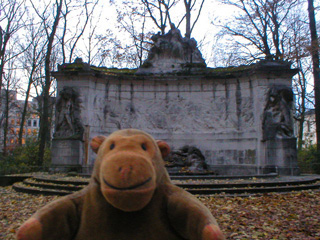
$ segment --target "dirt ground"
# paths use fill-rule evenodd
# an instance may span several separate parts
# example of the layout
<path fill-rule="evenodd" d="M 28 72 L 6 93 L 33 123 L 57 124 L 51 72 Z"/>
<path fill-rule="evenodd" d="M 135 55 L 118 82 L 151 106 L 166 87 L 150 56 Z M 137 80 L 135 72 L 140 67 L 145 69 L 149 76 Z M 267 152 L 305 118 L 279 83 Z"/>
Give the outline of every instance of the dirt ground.
<path fill-rule="evenodd" d="M 283 194 L 275 193 L 265 194 L 260 196 L 242 197 L 219 197 L 215 196 L 205 197 L 198 197 L 212 212 L 216 218 L 222 230 L 228 239 L 292 239 L 307 240 L 320 239 L 320 191 L 303 191 Z M 0 187 L 0 238 L 5 240 L 14 239 L 15 234 L 20 225 L 34 213 L 38 209 L 47 203 L 60 197 L 54 196 L 48 196 L 24 194 L 15 192 L 11 187 Z"/>

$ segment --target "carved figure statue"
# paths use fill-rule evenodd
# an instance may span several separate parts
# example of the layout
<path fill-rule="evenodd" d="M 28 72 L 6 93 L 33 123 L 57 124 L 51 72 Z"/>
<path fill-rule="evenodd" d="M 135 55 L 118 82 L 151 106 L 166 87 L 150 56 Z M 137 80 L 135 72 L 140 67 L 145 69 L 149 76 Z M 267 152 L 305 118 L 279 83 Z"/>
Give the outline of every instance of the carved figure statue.
<path fill-rule="evenodd" d="M 158 33 L 152 36 L 152 40 L 154 43 L 153 47 L 150 49 L 149 54 L 147 59 L 144 63 L 141 68 L 138 69 L 137 73 L 146 72 L 151 71 L 158 72 L 164 71 L 169 72 L 175 70 L 181 70 L 181 64 L 194 63 L 201 63 L 205 68 L 205 62 L 200 52 L 197 47 L 197 43 L 195 39 L 183 38 L 179 29 L 175 27 L 175 25 L 171 23 L 171 28 L 168 33 L 162 35 Z"/>
<path fill-rule="evenodd" d="M 55 138 L 74 139 L 82 139 L 83 132 L 84 130 L 83 126 L 81 122 L 81 115 L 80 117 L 81 112 L 80 105 L 81 101 L 79 95 L 79 93 L 75 91 L 72 87 L 64 87 L 60 94 L 59 98 L 56 105 L 57 115 L 55 132 L 54 136 Z"/>
<path fill-rule="evenodd" d="M 273 139 L 278 138 L 289 138 L 293 137 L 293 125 L 291 111 L 292 111 L 293 93 L 290 87 L 279 85 L 278 86 L 274 86 L 270 88 L 268 93 L 267 102 L 264 112 L 263 122 L 262 126 L 263 130 L 263 139 L 264 141 Z"/>
<path fill-rule="evenodd" d="M 189 146 L 187 145 L 175 151 L 172 151 L 166 159 L 167 163 L 166 166 L 169 167 L 183 167 L 188 170 L 192 172 L 202 172 L 206 170 L 207 170 L 207 165 L 205 161 L 205 158 L 199 149 L 193 146 Z"/>

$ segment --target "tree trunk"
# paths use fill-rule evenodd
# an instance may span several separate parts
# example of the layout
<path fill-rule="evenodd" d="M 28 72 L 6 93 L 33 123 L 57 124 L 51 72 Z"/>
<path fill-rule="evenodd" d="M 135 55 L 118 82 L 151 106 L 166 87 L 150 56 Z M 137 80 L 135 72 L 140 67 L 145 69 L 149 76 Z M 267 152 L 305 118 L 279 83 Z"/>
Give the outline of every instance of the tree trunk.
<path fill-rule="evenodd" d="M 5 91 L 5 111 L 4 115 L 5 119 L 4 126 L 3 132 L 4 130 L 3 145 L 3 155 L 6 156 L 7 154 L 7 136 L 9 124 L 9 100 L 10 102 L 9 95 L 9 91 L 7 88 Z"/>
<path fill-rule="evenodd" d="M 315 106 L 316 127 L 317 141 L 317 149 L 319 153 L 320 151 L 320 86 L 319 65 L 319 49 L 317 33 L 314 9 L 313 0 L 308 0 L 308 5 L 309 23 L 311 38 L 311 49 L 313 68 L 314 84 Z M 318 159 L 318 162 L 320 162 L 320 159 Z M 320 154 L 317 155 L 320 156 Z"/>
<path fill-rule="evenodd" d="M 35 68 L 33 65 L 33 67 L 30 74 L 29 79 L 28 85 L 26 93 L 25 101 L 24 106 L 22 113 L 20 127 L 19 135 L 18 140 L 20 146 L 22 145 L 23 133 L 24 125 L 26 118 L 28 107 L 28 105 L 30 93 L 32 81 L 34 69 Z"/>
<path fill-rule="evenodd" d="M 303 137 L 304 129 L 303 125 L 305 120 L 304 114 L 302 114 L 301 117 L 298 122 L 299 122 L 298 135 L 298 150 L 299 152 L 302 148 L 303 144 Z"/>
<path fill-rule="evenodd" d="M 300 110 L 299 108 L 300 119 L 298 120 L 299 124 L 298 133 L 298 151 L 302 149 L 303 143 L 304 126 L 306 109 L 306 78 L 304 72 L 301 70 L 301 71 L 298 76 L 299 81 L 299 85 L 301 89 L 301 94 L 300 92 L 301 99 Z M 298 59 L 296 59 L 296 63 L 299 68 L 301 69 L 303 69 L 302 66 L 301 61 Z"/>
<path fill-rule="evenodd" d="M 45 148 L 47 144 L 50 137 L 50 131 L 51 133 L 50 124 L 49 112 L 50 102 L 50 98 L 51 76 L 51 66 L 50 68 L 51 57 L 54 39 L 60 18 L 61 11 L 62 7 L 62 0 L 60 0 L 57 6 L 57 10 L 55 18 L 50 35 L 48 38 L 47 50 L 45 60 L 45 82 L 42 93 L 42 112 L 40 120 L 40 125 L 39 136 L 40 140 L 39 147 L 38 166 L 42 166 L 44 159 Z"/>
<path fill-rule="evenodd" d="M 191 35 L 191 11 L 190 13 L 191 9 L 191 0 L 185 0 L 184 3 L 185 3 L 186 13 L 186 30 L 185 37 L 188 39 L 190 39 Z"/>
<path fill-rule="evenodd" d="M 3 31 L 1 27 L 0 26 L 1 36 L 1 41 L 0 58 L 1 62 L 0 63 L 0 94 L 1 96 L 1 91 L 3 83 L 3 77 L 5 62 L 6 47 L 8 43 L 10 37 L 10 33 L 8 32 L 10 28 L 10 23 L 9 21 L 6 31 Z M 4 37 L 2 36 L 3 34 L 4 36 Z"/>

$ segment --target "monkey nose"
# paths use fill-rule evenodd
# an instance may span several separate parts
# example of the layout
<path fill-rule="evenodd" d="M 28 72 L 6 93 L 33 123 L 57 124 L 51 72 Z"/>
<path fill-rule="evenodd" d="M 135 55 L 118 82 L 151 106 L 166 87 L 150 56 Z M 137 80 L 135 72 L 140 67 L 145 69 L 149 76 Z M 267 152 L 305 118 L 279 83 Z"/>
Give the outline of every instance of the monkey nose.
<path fill-rule="evenodd" d="M 118 172 L 119 170 L 120 176 L 120 177 L 123 181 L 124 180 L 128 179 L 131 173 L 132 173 L 133 168 L 130 164 L 130 166 L 125 166 L 119 167 Z"/>

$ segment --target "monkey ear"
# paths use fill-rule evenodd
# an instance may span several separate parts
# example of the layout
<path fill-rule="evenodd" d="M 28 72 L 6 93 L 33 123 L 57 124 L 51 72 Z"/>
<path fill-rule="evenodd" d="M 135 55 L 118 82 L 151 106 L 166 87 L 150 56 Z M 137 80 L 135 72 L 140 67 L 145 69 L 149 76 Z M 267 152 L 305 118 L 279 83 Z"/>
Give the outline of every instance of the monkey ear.
<path fill-rule="evenodd" d="M 91 140 L 90 145 L 93 151 L 96 153 L 98 152 L 99 148 L 102 143 L 106 138 L 105 136 L 97 136 L 95 137 Z"/>
<path fill-rule="evenodd" d="M 170 147 L 169 146 L 166 142 L 161 140 L 158 140 L 156 141 L 161 153 L 162 157 L 164 158 L 169 155 L 170 151 Z"/>

